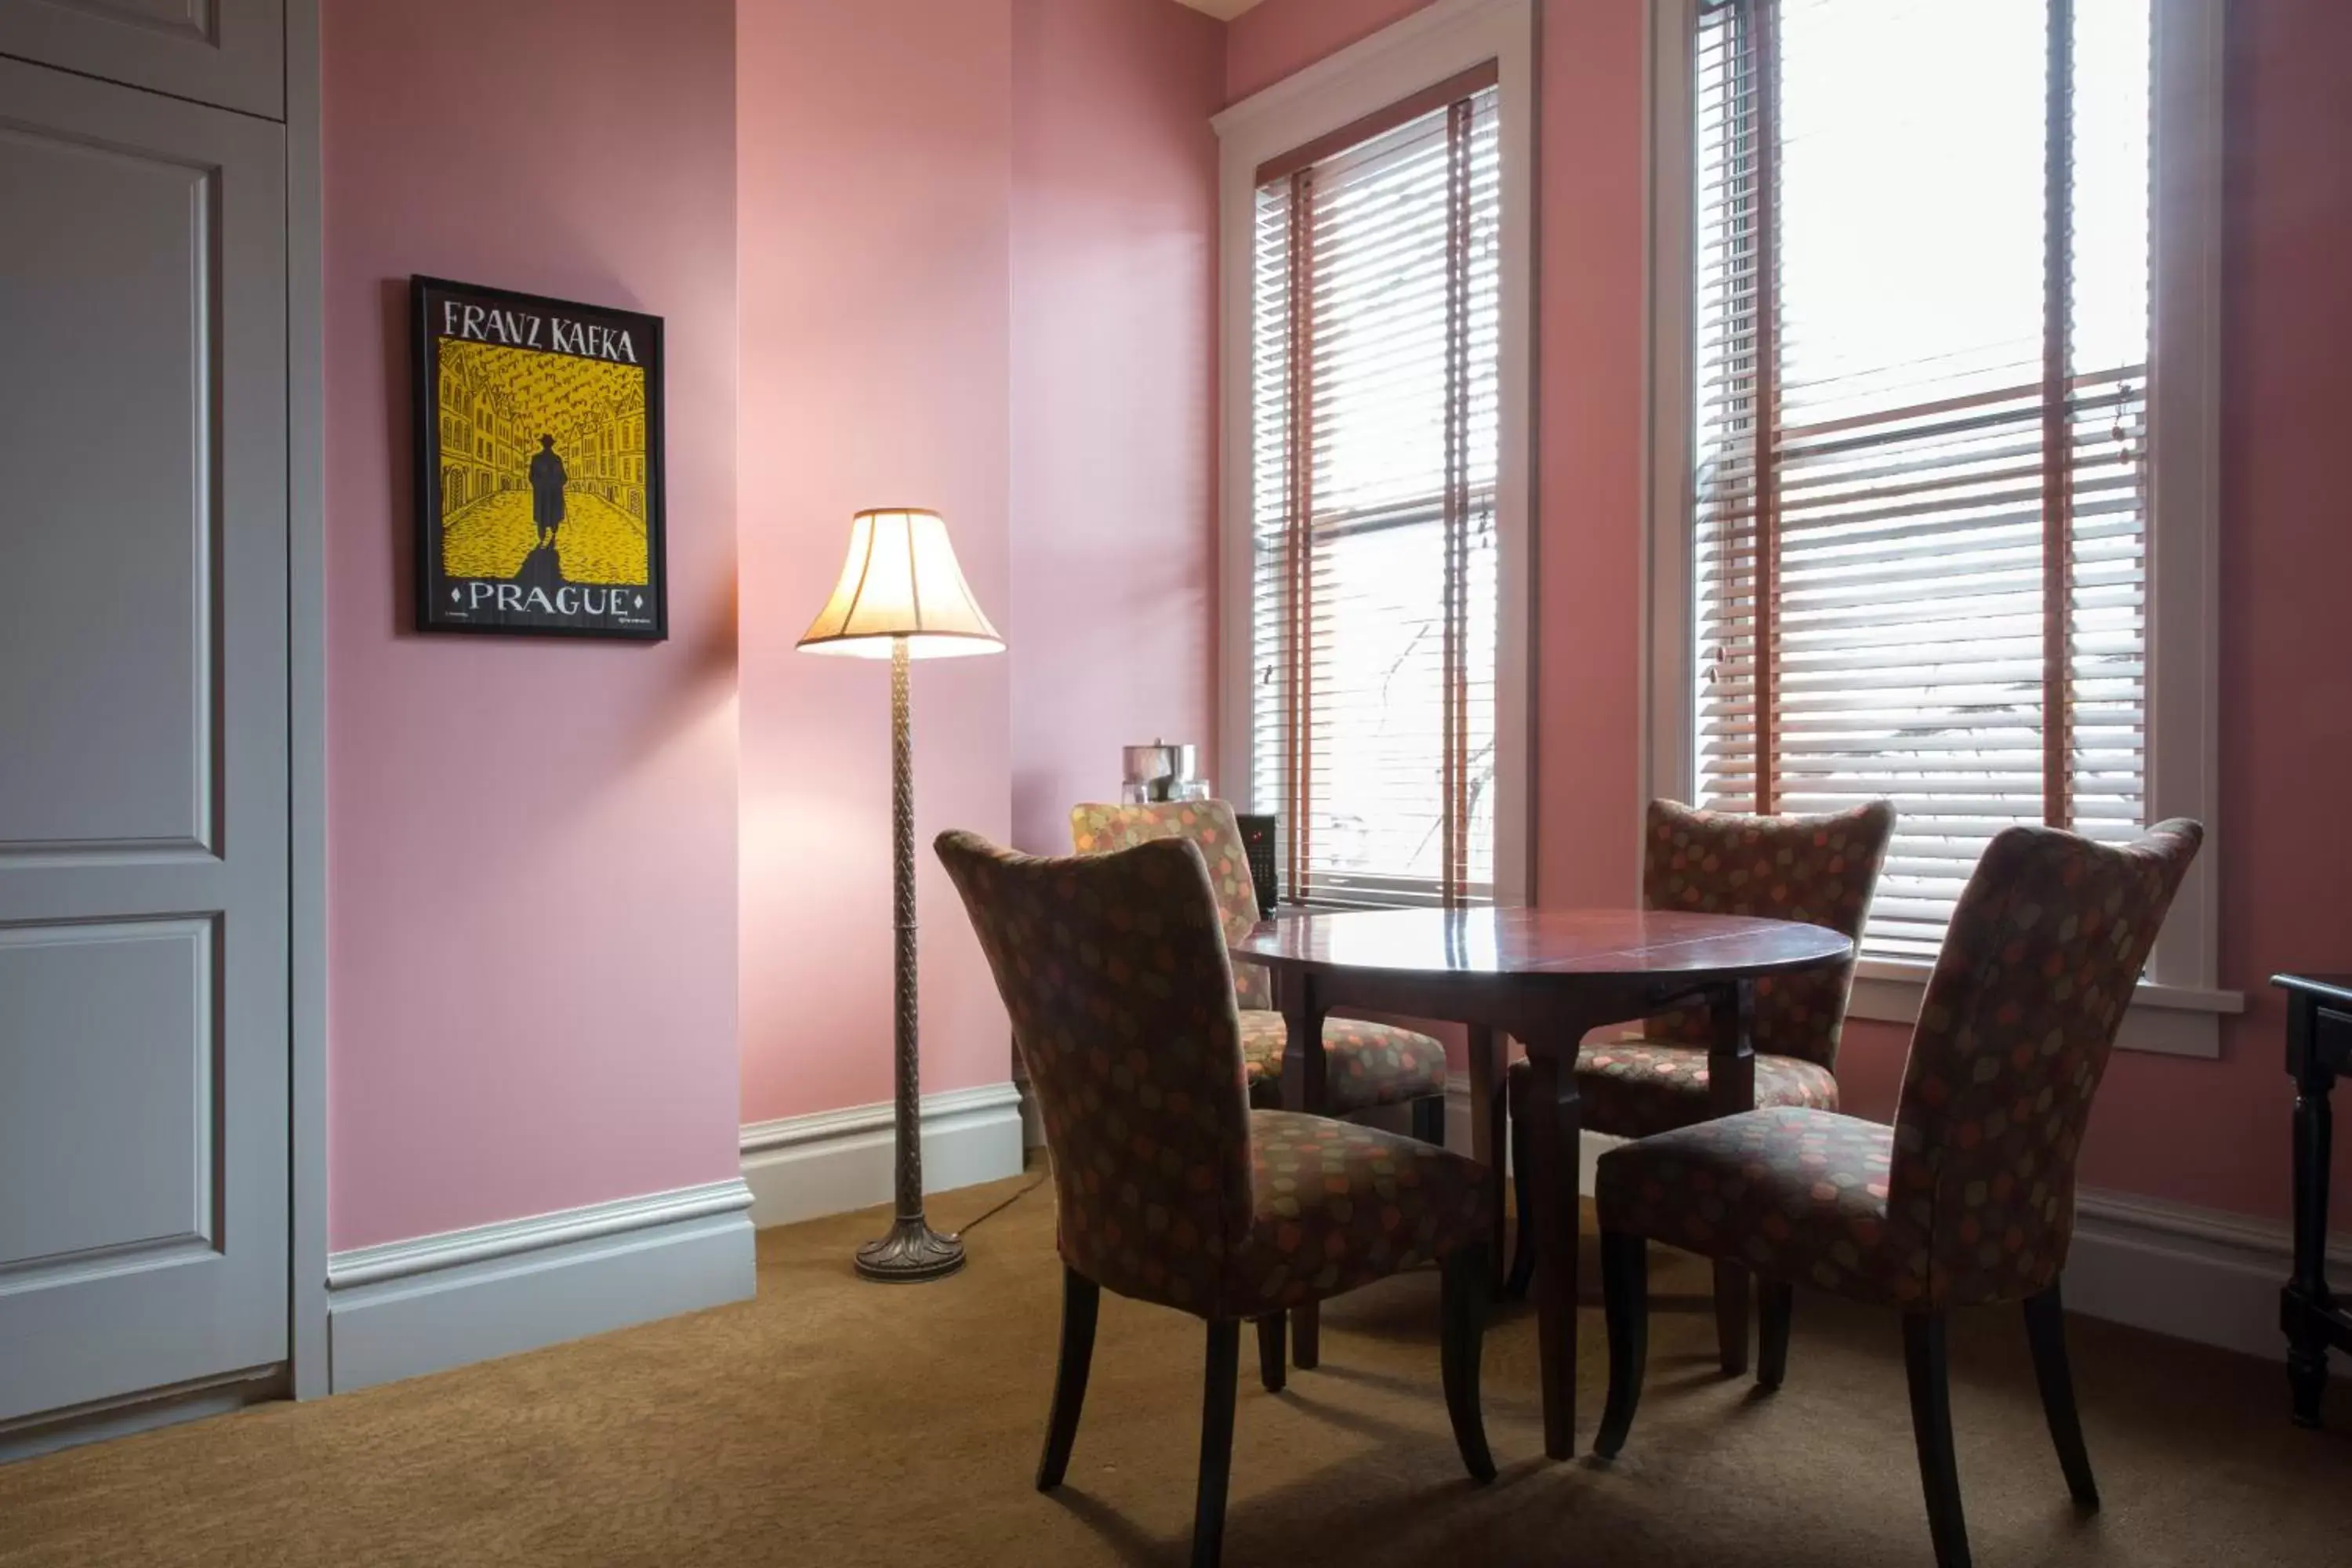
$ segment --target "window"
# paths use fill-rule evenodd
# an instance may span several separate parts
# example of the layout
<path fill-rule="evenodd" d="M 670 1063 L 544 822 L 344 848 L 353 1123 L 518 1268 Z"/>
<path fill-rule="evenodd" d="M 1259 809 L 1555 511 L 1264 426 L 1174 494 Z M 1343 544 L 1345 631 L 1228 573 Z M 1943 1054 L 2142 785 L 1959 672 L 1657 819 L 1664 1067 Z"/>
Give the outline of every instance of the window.
<path fill-rule="evenodd" d="M 1989 838 L 2012 822 L 2047 823 L 2113 841 L 2162 816 L 2210 814 L 2210 128 L 2212 0 L 1697 0 L 1680 17 L 1679 81 L 1659 145 L 1686 152 L 1687 213 L 1661 216 L 1659 254 L 1685 268 L 1660 336 L 1684 361 L 1660 378 L 1659 583 L 1673 664 L 1681 702 L 1660 712 L 1677 732 L 1652 763 L 1707 806 L 1802 814 L 1889 796 L 1902 815 L 1864 942 L 1866 975 L 1915 978 L 1937 954 L 1952 907 Z M 2153 965 L 2174 992 L 2210 993 L 2210 866 Z"/>
<path fill-rule="evenodd" d="M 1431 78 L 1445 49 L 1385 50 L 1373 71 L 1350 70 L 1362 45 L 1305 74 L 1314 102 L 1277 87 L 1277 112 L 1235 134 L 1257 100 L 1219 119 L 1226 142 L 1227 212 L 1246 215 L 1227 259 L 1228 345 L 1229 463 L 1225 789 L 1282 819 L 1283 889 L 1293 900 L 1360 905 L 1458 905 L 1524 899 L 1524 616 L 1504 585 L 1525 581 L 1524 351 L 1508 343 L 1526 302 L 1516 210 L 1525 127 L 1512 110 L 1510 74 L 1526 70 L 1524 0 L 1433 6 L 1457 26 L 1454 56 L 1485 47 L 1485 58 Z M 1497 47 L 1496 19 L 1519 22 L 1518 37 Z"/>

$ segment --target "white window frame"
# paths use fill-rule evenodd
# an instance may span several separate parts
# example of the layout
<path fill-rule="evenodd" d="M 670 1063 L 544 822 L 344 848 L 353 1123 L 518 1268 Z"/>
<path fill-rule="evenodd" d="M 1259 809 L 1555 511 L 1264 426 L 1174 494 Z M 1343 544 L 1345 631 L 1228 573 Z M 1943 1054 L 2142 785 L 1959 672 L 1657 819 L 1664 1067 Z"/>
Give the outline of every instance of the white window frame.
<path fill-rule="evenodd" d="M 1222 477 L 1220 514 L 1218 774 L 1226 795 L 1245 810 L 1276 808 L 1256 801 L 1252 710 L 1253 242 L 1256 170 L 1261 164 L 1489 60 L 1497 63 L 1500 162 L 1499 415 L 1496 517 L 1498 622 L 1496 701 L 1495 901 L 1505 906 L 1528 903 L 1532 889 L 1530 685 L 1533 507 L 1532 416 L 1535 64 L 1533 0 L 1439 0 L 1435 3 L 1224 110 L 1211 121 L 1220 139 Z"/>
<path fill-rule="evenodd" d="M 2242 994 L 2219 988 L 2218 973 L 2218 529 L 2222 0 L 2155 0 L 2152 406 L 2147 771 L 2150 820 L 2191 816 L 2206 825 L 2205 846 L 2179 894 L 2116 1042 L 2124 1048 L 2207 1058 L 2220 1057 L 2220 1016 L 2244 1011 Z M 1689 799 L 1693 789 L 1691 521 L 1694 226 L 1693 72 L 1697 6 L 1694 0 L 1652 0 L 1648 187 L 1651 382 L 1648 423 L 1644 795 Z M 1851 1016 L 1906 1024 L 1916 1022 L 1930 964 L 1868 958 L 1858 964 Z"/>

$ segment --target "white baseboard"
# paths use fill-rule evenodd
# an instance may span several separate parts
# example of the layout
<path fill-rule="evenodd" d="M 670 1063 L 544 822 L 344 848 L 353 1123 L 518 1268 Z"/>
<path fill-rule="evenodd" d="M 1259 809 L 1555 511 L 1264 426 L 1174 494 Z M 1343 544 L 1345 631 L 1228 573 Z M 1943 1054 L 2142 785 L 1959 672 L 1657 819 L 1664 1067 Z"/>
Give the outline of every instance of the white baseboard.
<path fill-rule="evenodd" d="M 1026 1084 L 1016 1080 L 1015 1088 L 1020 1096 L 1019 1109 L 1024 1149 L 1043 1149 L 1046 1146 L 1041 1107 L 1034 1092 Z"/>
<path fill-rule="evenodd" d="M 740 1180 L 727 1181 L 333 1254 L 328 1258 L 330 1384 L 333 1392 L 348 1391 L 750 1298 L 754 1292 L 754 1252 L 749 1193 Z"/>
<path fill-rule="evenodd" d="M 894 1106 L 881 1102 L 745 1125 L 741 1130 L 742 1177 L 751 1194 L 751 1219 L 760 1229 L 889 1203 L 895 1194 Z M 921 1110 L 921 1151 L 926 1193 L 938 1193 L 1019 1174 L 1023 1169 L 1024 1140 L 1020 1094 L 1009 1081 L 924 1096 Z"/>
<path fill-rule="evenodd" d="M 2077 1221 L 2062 1293 L 2069 1310 L 2273 1360 L 2284 1360 L 2285 1345 L 2279 1321 L 2280 1293 L 2291 1272 L 2292 1243 L 2286 1225 L 2116 1193 L 2084 1190 L 2077 1194 Z M 2331 1275 L 2339 1282 L 2352 1272 L 2352 1237 L 2331 1237 L 2328 1257 Z"/>
<path fill-rule="evenodd" d="M 2285 1225 L 2121 1194 L 2085 1189 L 2077 1194 L 2077 1223 L 2062 1289 L 2065 1305 L 2074 1311 L 2272 1360 L 2284 1360 L 2284 1342 L 2279 1325 L 2279 1294 L 2291 1271 L 2292 1244 Z M 1472 1103 L 1465 1074 L 1448 1079 L 1447 1146 L 1469 1151 Z M 1622 1141 L 1589 1131 L 1583 1135 L 1579 1190 L 1592 1193 L 1597 1156 Z M 2338 1282 L 2352 1276 L 2352 1236 L 2331 1238 L 2329 1273 Z"/>

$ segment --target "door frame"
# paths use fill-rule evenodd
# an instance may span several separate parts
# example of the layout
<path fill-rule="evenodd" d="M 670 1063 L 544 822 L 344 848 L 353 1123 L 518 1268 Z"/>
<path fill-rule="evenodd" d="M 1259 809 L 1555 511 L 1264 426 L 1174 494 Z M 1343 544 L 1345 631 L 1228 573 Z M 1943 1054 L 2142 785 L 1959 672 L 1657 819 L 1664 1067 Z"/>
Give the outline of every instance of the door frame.
<path fill-rule="evenodd" d="M 284 22 L 287 211 L 289 777 L 289 1383 L 294 1398 L 311 1399 L 329 1394 L 327 1078 L 328 1015 L 326 578 L 323 518 L 323 217 L 320 0 L 286 0 Z"/>

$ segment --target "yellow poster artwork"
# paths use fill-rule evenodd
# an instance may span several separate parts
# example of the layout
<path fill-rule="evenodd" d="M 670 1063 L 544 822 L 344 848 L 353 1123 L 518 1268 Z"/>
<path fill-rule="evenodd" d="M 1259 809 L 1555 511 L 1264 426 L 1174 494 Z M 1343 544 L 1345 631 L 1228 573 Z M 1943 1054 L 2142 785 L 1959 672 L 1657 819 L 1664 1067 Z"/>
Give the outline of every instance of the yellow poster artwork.
<path fill-rule="evenodd" d="M 476 342 L 450 342 L 441 349 L 443 563 L 450 575 L 513 579 L 534 550 L 552 548 L 562 579 L 572 584 L 646 584 L 648 580 L 645 479 L 646 373 L 642 367 Z"/>
<path fill-rule="evenodd" d="M 422 628 L 658 637 L 663 630 L 658 319 L 420 278 L 414 289 L 419 354 L 419 618 Z"/>

